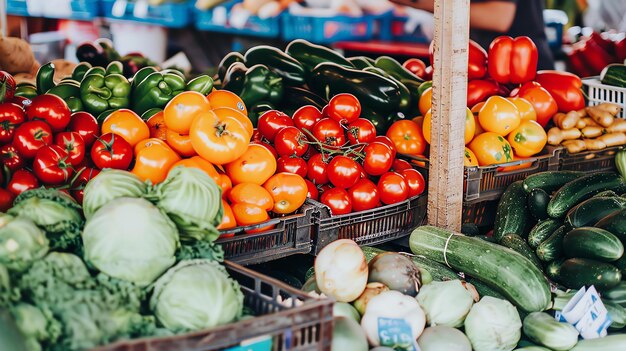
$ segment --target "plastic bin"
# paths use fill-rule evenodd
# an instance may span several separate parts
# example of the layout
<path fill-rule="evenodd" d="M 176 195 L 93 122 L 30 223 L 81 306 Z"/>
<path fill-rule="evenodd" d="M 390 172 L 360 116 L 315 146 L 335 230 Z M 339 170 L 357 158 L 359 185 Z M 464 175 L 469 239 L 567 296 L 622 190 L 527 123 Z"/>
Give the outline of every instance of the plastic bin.
<path fill-rule="evenodd" d="M 249 16 L 246 21 L 240 25 L 236 25 L 233 20 L 231 13 L 232 8 L 242 0 L 230 0 L 208 11 L 201 11 L 194 8 L 195 20 L 194 18 L 196 28 L 200 30 L 212 31 L 240 35 L 246 35 L 260 37 L 269 37 L 273 38 L 280 36 L 280 18 L 278 17 L 263 19 L 257 16 Z"/>
<path fill-rule="evenodd" d="M 304 39 L 315 43 L 324 44 L 329 44 L 341 41 L 363 41 L 373 39 L 377 26 L 377 21 L 382 15 L 366 15 L 359 17 L 342 16 L 326 17 L 318 17 L 300 16 L 292 15 L 287 12 L 281 16 L 281 19 L 283 28 L 282 33 L 282 38 L 287 41 L 298 39 Z"/>
<path fill-rule="evenodd" d="M 614 146 L 603 150 L 593 151 L 589 151 L 571 154 L 564 150 L 560 161 L 560 170 L 565 170 L 580 171 L 590 173 L 606 172 L 611 171 L 616 171 L 615 158 L 615 154 L 622 146 Z"/>
<path fill-rule="evenodd" d="M 137 6 L 137 3 L 127 0 L 101 0 L 104 14 L 106 18 L 118 20 L 127 20 L 150 24 L 176 28 L 184 27 L 191 23 L 192 16 L 190 7 L 187 2 L 179 3 L 167 3 L 156 6 Z"/>
<path fill-rule="evenodd" d="M 407 32 L 405 26 L 409 18 L 405 16 L 399 16 L 391 12 L 380 18 L 379 23 L 379 31 L 378 36 L 380 40 L 386 41 L 418 43 L 429 43 L 430 41 L 421 30 L 420 26 L 417 26 L 413 32 Z"/>
<path fill-rule="evenodd" d="M 394 240 L 407 235 L 414 229 L 422 224 L 426 213 L 427 203 L 427 197 L 425 193 L 399 203 L 359 212 L 343 215 L 333 216 L 327 206 L 312 200 L 306 200 L 318 207 L 318 213 L 314 218 L 315 226 L 313 236 L 313 245 L 312 254 L 316 255 L 328 244 L 339 239 L 351 239 L 360 245 L 375 245 Z"/>
<path fill-rule="evenodd" d="M 547 9 L 543 11 L 543 16 L 545 24 L 545 32 L 548 43 L 550 47 L 553 51 L 560 51 L 562 45 L 563 39 L 563 30 L 564 26 L 568 23 L 568 17 L 566 13 L 560 10 Z"/>
<path fill-rule="evenodd" d="M 492 227 L 495 221 L 495 217 L 499 200 L 489 200 L 487 201 L 482 201 L 464 202 L 462 212 L 462 223 L 473 223 L 480 227 Z"/>
<path fill-rule="evenodd" d="M 281 351 L 330 350 L 333 325 L 333 301 L 329 299 L 315 299 L 278 281 L 245 268 L 231 262 L 224 262 L 231 276 L 238 281 L 245 296 L 245 306 L 252 308 L 257 316 L 237 322 L 207 330 L 169 337 L 139 339 L 130 341 L 124 341 L 91 350 L 94 351 L 162 351 L 166 350 L 187 351 L 215 351 L 239 346 L 242 342 L 265 336 L 271 337 L 273 351 Z M 291 299 L 289 303 L 281 303 L 278 298 Z"/>
<path fill-rule="evenodd" d="M 90 20 L 98 16 L 100 12 L 99 0 L 73 0 L 69 1 L 63 0 L 50 0 L 30 3 L 25 0 L 7 0 L 7 13 L 11 15 L 56 18 L 83 20 Z"/>
<path fill-rule="evenodd" d="M 597 77 L 587 79 L 583 79 L 583 85 L 587 87 L 588 105 L 591 106 L 597 105 L 604 102 L 614 103 L 621 106 L 621 110 L 618 116 L 621 118 L 626 118 L 626 88 L 622 88 L 603 84 Z"/>
<path fill-rule="evenodd" d="M 235 233 L 234 237 L 217 239 L 217 243 L 221 245 L 224 251 L 226 259 L 244 265 L 261 263 L 296 254 L 308 254 L 311 250 L 311 231 L 313 226 L 312 219 L 317 208 L 311 204 L 305 204 L 298 214 L 273 219 L 264 223 L 252 226 L 235 228 L 228 230 L 221 231 L 221 235 Z M 247 234 L 246 231 L 265 227 L 273 224 L 276 228 L 253 234 Z"/>

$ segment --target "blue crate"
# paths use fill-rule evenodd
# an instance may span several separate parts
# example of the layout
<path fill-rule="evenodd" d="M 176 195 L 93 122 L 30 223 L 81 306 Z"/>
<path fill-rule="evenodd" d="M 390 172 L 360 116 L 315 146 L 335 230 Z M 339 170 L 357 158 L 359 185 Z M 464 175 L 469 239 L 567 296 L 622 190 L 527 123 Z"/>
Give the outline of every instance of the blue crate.
<path fill-rule="evenodd" d="M 54 8 L 47 8 L 45 4 L 39 9 L 28 8 L 26 0 L 7 0 L 7 13 L 12 15 L 37 17 L 58 18 L 81 20 L 91 20 L 100 14 L 99 0 L 72 0 L 70 3 L 71 8 L 68 13 L 62 9 Z"/>
<path fill-rule="evenodd" d="M 188 3 L 171 3 L 155 6 L 148 6 L 146 17 L 140 17 L 135 14 L 135 4 L 127 0 L 101 0 L 103 7 L 104 16 L 109 19 L 122 20 L 126 20 L 175 28 L 179 28 L 184 27 L 191 23 L 192 19 L 191 10 Z M 123 14 L 114 13 L 114 6 L 117 1 L 121 3 L 126 3 Z"/>
<path fill-rule="evenodd" d="M 379 28 L 378 39 L 385 41 L 405 42 L 416 43 L 429 43 L 430 41 L 422 32 L 419 26 L 411 33 L 406 32 L 405 25 L 408 20 L 408 17 L 395 15 L 392 11 L 379 19 Z"/>
<path fill-rule="evenodd" d="M 250 16 L 242 28 L 232 26 L 231 19 L 231 11 L 234 6 L 242 1 L 240 0 L 232 0 L 220 5 L 215 8 L 205 11 L 195 9 L 195 25 L 198 30 L 211 31 L 239 35 L 246 35 L 260 37 L 274 38 L 280 36 L 280 22 L 279 17 L 262 19 L 257 16 Z M 227 15 L 222 18 L 216 15 L 216 11 L 225 11 Z"/>
<path fill-rule="evenodd" d="M 567 14 L 560 10 L 552 10 L 548 9 L 543 11 L 543 15 L 545 24 L 545 31 L 548 43 L 550 47 L 553 51 L 558 51 L 561 49 L 563 38 L 563 27 L 567 24 L 568 20 Z"/>
<path fill-rule="evenodd" d="M 340 41 L 369 40 L 373 38 L 377 27 L 377 20 L 382 16 L 372 15 L 366 15 L 359 17 L 342 16 L 326 17 L 318 17 L 298 16 L 285 13 L 282 17 L 283 30 L 282 37 L 285 40 L 304 39 L 315 43 L 324 44 L 329 44 Z"/>

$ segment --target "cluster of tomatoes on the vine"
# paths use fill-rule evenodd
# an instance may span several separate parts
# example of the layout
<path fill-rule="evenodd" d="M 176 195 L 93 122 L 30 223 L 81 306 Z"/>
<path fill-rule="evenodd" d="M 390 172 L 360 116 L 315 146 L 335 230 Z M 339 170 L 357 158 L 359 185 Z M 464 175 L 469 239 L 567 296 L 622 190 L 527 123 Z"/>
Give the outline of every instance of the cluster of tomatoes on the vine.
<path fill-rule="evenodd" d="M 375 126 L 361 114 L 361 107 L 357 98 L 350 94 L 340 94 L 333 97 L 321 112 L 315 106 L 305 106 L 297 110 L 291 117 L 279 111 L 272 110 L 265 113 L 260 117 L 253 141 L 267 146 L 277 159 L 277 172 L 288 172 L 297 174 L 305 178 L 308 187 L 309 197 L 328 206 L 335 215 L 367 210 L 386 205 L 397 203 L 422 193 L 425 188 L 425 181 L 422 175 L 406 161 L 396 158 L 396 145 L 388 136 L 376 135 Z"/>

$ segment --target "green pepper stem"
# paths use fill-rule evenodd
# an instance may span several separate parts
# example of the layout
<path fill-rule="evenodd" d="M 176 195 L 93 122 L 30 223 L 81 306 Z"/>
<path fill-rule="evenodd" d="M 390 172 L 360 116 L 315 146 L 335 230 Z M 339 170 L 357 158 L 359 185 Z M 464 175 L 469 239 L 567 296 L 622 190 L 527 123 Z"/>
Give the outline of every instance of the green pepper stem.
<path fill-rule="evenodd" d="M 92 93 L 94 93 L 100 95 L 100 97 L 104 99 L 108 99 L 111 98 L 112 94 L 110 90 L 105 88 L 99 88 L 91 86 L 89 88 L 89 92 Z"/>
<path fill-rule="evenodd" d="M 167 83 L 162 81 L 162 82 L 159 83 L 158 87 L 163 93 L 167 95 L 171 95 L 172 94 L 172 90 Z"/>

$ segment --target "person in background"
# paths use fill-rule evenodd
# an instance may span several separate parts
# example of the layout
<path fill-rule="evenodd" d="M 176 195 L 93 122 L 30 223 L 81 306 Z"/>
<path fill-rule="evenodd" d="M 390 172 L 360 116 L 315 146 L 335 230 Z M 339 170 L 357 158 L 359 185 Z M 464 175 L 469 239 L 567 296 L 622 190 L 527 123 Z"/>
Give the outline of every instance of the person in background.
<path fill-rule="evenodd" d="M 583 16 L 583 21 L 585 25 L 593 28 L 598 31 L 608 31 L 613 30 L 619 32 L 626 32 L 626 0 L 586 0 L 588 6 Z"/>
<path fill-rule="evenodd" d="M 539 55 L 537 70 L 554 69 L 554 59 L 549 47 L 545 32 L 545 25 L 543 17 L 544 0 L 471 0 L 470 9 L 470 38 L 478 43 L 487 50 L 492 40 L 501 35 L 508 35 L 513 37 L 522 36 L 527 36 L 531 38 L 537 47 Z M 394 3 L 432 12 L 434 11 L 434 0 L 390 0 Z"/>

